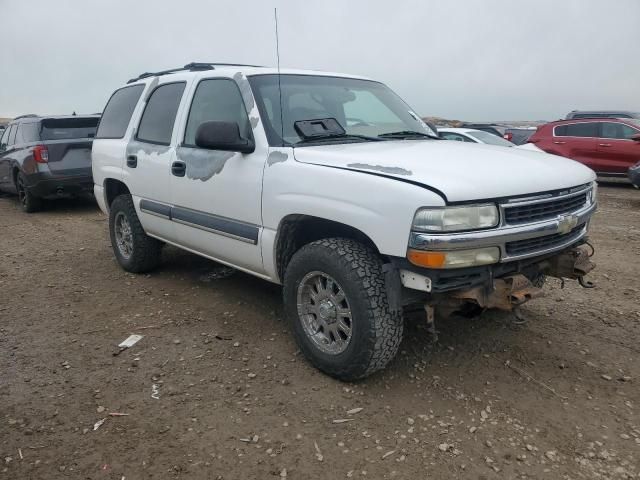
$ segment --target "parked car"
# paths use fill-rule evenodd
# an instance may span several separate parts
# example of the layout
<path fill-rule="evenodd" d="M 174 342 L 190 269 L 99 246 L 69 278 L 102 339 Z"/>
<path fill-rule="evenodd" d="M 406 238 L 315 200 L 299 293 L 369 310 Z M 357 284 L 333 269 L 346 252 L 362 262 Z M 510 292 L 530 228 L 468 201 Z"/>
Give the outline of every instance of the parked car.
<path fill-rule="evenodd" d="M 479 130 L 463 128 L 439 128 L 439 137 L 446 140 L 451 140 L 472 143 L 478 143 L 510 147 L 514 146 L 514 144 L 503 138 L 487 132 Z"/>
<path fill-rule="evenodd" d="M 93 190 L 93 183 L 91 171 L 91 147 L 100 116 L 47 116 L 25 115 L 12 120 L 0 140 L 0 190 L 17 193 L 23 210 L 29 213 L 39 210 L 45 200 L 75 195 Z"/>
<path fill-rule="evenodd" d="M 507 140 L 516 145 L 522 145 L 526 143 L 536 130 L 536 127 L 529 127 L 527 128 L 507 128 L 503 137 Z"/>
<path fill-rule="evenodd" d="M 479 130 L 491 133 L 499 137 L 503 137 L 506 131 L 506 127 L 494 124 L 478 123 L 463 123 L 460 128 L 465 128 Z"/>
<path fill-rule="evenodd" d="M 590 167 L 600 175 L 611 176 L 626 176 L 629 168 L 640 160 L 640 120 L 632 119 L 603 118 L 601 119 L 587 119 L 563 120 L 549 123 L 539 127 L 537 131 L 530 137 L 529 141 L 546 152 L 566 157 L 580 162 Z"/>
<path fill-rule="evenodd" d="M 469 306 L 510 309 L 538 295 L 543 274 L 578 279 L 592 268 L 585 245 L 589 220 L 596 207 L 594 172 L 574 161 L 525 150 L 488 148 L 435 139 L 412 109 L 382 83 L 354 76 L 305 71 L 212 64 L 190 64 L 180 69 L 140 75 L 115 92 L 105 107 L 92 150 L 95 194 L 101 209 L 109 215 L 109 230 L 115 258 L 127 272 L 145 272 L 158 266 L 165 242 L 283 286 L 285 312 L 302 353 L 319 369 L 342 380 L 360 379 L 385 366 L 396 354 L 403 335 L 403 306 L 423 305 L 428 325 L 433 326 L 433 308 L 454 309 Z"/>
<path fill-rule="evenodd" d="M 566 119 L 593 118 L 623 118 L 640 119 L 640 112 L 636 112 L 620 110 L 615 110 L 585 111 L 573 110 L 567 114 Z"/>
<path fill-rule="evenodd" d="M 631 182 L 636 188 L 640 188 L 640 160 L 638 163 L 633 166 L 629 168 L 628 173 L 629 178 Z"/>

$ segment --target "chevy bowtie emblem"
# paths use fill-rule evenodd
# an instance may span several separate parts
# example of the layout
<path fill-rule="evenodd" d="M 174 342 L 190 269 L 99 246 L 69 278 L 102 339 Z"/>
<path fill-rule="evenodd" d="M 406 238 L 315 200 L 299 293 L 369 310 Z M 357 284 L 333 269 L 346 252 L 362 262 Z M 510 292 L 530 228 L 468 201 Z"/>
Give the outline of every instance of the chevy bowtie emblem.
<path fill-rule="evenodd" d="M 560 216 L 558 224 L 558 233 L 564 234 L 568 233 L 576 227 L 578 222 L 578 217 L 573 215 L 566 216 Z"/>

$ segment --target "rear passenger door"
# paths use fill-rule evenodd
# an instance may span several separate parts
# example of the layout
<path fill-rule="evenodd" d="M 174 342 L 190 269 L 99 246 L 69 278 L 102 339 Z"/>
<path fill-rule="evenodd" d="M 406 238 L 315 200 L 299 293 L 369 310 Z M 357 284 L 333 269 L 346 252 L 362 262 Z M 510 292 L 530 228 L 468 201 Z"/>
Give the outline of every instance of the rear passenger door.
<path fill-rule="evenodd" d="M 626 175 L 629 167 L 640 161 L 640 142 L 634 141 L 630 138 L 634 135 L 640 134 L 640 129 L 636 129 L 623 123 L 615 122 L 607 122 L 605 121 L 600 123 L 600 131 L 597 149 L 598 157 L 599 171 L 614 174 L 622 174 Z"/>
<path fill-rule="evenodd" d="M 254 101 L 250 90 L 242 92 L 234 79 L 223 77 L 202 79 L 194 86 L 191 103 L 181 124 L 176 155 L 177 168 L 171 178 L 171 188 L 173 199 L 172 215 L 180 245 L 214 259 L 260 274 L 264 272 L 261 253 L 258 243 L 262 223 L 261 208 L 262 177 L 267 155 L 265 143 L 257 141 L 255 152 L 247 154 L 198 148 L 195 144 L 195 134 L 200 124 L 210 121 L 236 122 L 242 138 L 253 139 L 253 131 L 244 99 L 252 105 Z"/>
<path fill-rule="evenodd" d="M 127 145 L 124 169 L 125 173 L 125 182 L 129 187 L 137 207 L 140 220 L 148 234 L 168 240 L 174 239 L 175 230 L 170 218 L 171 198 L 170 188 L 171 166 L 175 158 L 175 148 L 172 144 L 174 125 L 186 86 L 186 81 L 161 83 L 148 93 L 146 104 L 133 139 Z"/>
<path fill-rule="evenodd" d="M 581 122 L 555 126 L 553 132 L 553 153 L 578 161 L 597 171 L 597 148 L 598 122 Z"/>

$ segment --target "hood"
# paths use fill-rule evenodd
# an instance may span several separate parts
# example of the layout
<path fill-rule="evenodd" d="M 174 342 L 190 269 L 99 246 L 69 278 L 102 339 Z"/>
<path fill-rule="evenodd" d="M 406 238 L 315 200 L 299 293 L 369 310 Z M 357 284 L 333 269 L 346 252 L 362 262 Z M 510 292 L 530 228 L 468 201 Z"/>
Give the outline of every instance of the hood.
<path fill-rule="evenodd" d="M 539 152 L 513 148 L 457 142 L 432 140 L 400 140 L 393 141 L 358 143 L 294 148 L 295 159 L 300 162 L 382 175 L 423 185 L 441 192 L 448 202 L 457 202 L 523 195 L 577 186 L 595 180 L 595 173 L 584 165 L 566 158 Z"/>

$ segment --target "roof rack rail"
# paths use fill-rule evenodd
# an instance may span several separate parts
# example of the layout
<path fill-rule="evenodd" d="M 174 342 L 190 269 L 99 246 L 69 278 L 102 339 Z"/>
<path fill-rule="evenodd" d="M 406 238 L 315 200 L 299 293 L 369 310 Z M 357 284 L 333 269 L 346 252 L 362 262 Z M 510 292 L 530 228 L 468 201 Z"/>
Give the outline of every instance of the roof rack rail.
<path fill-rule="evenodd" d="M 254 65 L 230 63 L 208 62 L 191 62 L 182 67 L 155 72 L 144 72 L 137 77 L 129 80 L 127 84 L 133 83 L 139 80 L 146 78 L 165 75 L 182 71 L 200 71 L 213 70 L 217 66 L 259 67 L 262 67 L 258 65 Z"/>
<path fill-rule="evenodd" d="M 12 119 L 15 120 L 25 118 L 29 118 L 38 117 L 38 115 L 34 114 L 23 114 L 25 115 L 21 115 L 14 118 Z"/>

